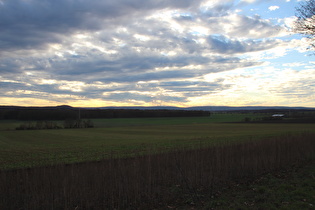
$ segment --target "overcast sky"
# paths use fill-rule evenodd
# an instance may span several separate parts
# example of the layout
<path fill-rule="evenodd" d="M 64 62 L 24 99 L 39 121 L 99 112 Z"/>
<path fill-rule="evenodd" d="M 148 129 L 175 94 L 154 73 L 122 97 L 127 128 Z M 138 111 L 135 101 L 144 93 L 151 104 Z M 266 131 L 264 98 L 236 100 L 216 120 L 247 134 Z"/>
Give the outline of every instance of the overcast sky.
<path fill-rule="evenodd" d="M 91 107 L 114 106 L 209 106 L 213 105 L 234 106 L 296 106 L 315 107 L 315 57 L 306 51 L 306 39 L 290 31 L 290 27 L 294 20 L 295 8 L 300 2 L 296 0 L 139 0 L 0 0 L 0 105 L 46 106 L 67 104 L 72 106 Z"/>

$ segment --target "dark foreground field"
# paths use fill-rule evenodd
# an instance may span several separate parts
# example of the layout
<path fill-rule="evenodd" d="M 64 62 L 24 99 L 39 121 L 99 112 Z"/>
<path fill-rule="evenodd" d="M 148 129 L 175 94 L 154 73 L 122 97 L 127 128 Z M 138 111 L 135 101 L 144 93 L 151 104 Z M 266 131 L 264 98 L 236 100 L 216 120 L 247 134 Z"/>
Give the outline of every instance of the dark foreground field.
<path fill-rule="evenodd" d="M 183 208 L 209 209 L 213 208 L 224 209 L 234 208 L 263 209 L 299 207 L 296 209 L 311 209 L 314 204 L 314 180 L 315 134 L 311 132 L 298 133 L 266 137 L 255 141 L 248 141 L 230 144 L 196 148 L 188 150 L 177 147 L 168 152 L 164 151 L 159 154 L 147 154 L 134 157 L 117 159 L 111 158 L 97 162 L 19 169 L 0 172 L 0 209 L 152 209 Z M 305 169 L 307 165 L 310 170 L 305 172 L 306 176 L 304 183 L 296 183 L 293 178 L 292 185 L 285 185 L 291 181 L 284 179 L 282 192 L 289 193 L 296 190 L 302 190 L 292 195 L 297 197 L 291 198 L 287 197 L 275 198 L 274 205 L 266 206 L 270 200 L 272 194 L 270 190 L 276 183 L 279 176 L 287 176 L 284 170 L 293 170 L 297 172 L 299 168 Z M 263 177 L 269 177 L 275 183 L 264 182 Z M 247 198 L 241 197 L 250 191 L 252 196 Z M 255 189 L 245 188 L 249 182 Z M 228 200 L 236 196 L 236 201 Z M 305 188 L 298 187 L 305 184 Z M 308 174 L 311 169 L 313 174 Z M 273 174 L 277 178 L 272 178 Z"/>
<path fill-rule="evenodd" d="M 313 160 L 302 165 L 294 165 L 285 169 L 271 172 L 258 177 L 252 181 L 242 183 L 237 182 L 227 187 L 222 189 L 210 197 L 207 197 L 203 206 L 201 207 L 204 209 L 295 209 L 315 209 L 315 163 Z"/>

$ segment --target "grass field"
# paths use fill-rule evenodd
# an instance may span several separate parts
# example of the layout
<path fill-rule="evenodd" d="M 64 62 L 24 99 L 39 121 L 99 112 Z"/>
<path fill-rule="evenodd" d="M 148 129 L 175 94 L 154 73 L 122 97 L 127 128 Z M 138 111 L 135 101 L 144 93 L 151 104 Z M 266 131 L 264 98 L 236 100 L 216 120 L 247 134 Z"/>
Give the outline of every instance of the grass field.
<path fill-rule="evenodd" d="M 176 147 L 197 147 L 212 144 L 220 144 L 228 142 L 253 139 L 273 135 L 277 135 L 290 132 L 315 131 L 315 124 L 257 124 L 235 123 L 218 123 L 228 121 L 232 122 L 241 121 L 245 117 L 256 117 L 249 114 L 218 114 L 211 117 L 175 118 L 154 118 L 122 119 L 105 119 L 93 120 L 97 128 L 85 129 L 36 130 L 18 131 L 12 129 L 20 122 L 12 121 L 6 122 L 4 121 L 0 122 L 0 169 L 8 169 L 38 166 L 99 160 L 113 156 L 124 156 L 143 153 L 143 152 L 157 150 L 165 150 Z"/>
<path fill-rule="evenodd" d="M 0 195 L 0 209 L 160 209 L 172 208 L 177 209 L 288 209 L 311 209 L 314 205 L 314 151 L 315 124 L 309 123 L 300 124 L 286 123 L 240 123 L 245 117 L 254 118 L 258 116 L 239 114 L 218 114 L 210 117 L 178 118 L 100 119 L 94 121 L 95 128 L 78 129 L 14 130 L 22 122 L 14 121 L 0 121 Z M 308 163 L 308 167 L 303 167 Z"/>

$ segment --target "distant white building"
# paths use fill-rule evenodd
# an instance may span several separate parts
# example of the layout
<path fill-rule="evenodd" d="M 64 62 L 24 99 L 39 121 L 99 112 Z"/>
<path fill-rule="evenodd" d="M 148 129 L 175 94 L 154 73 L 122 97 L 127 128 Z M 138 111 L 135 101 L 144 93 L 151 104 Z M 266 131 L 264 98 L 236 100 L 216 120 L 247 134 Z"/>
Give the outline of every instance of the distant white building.
<path fill-rule="evenodd" d="M 272 117 L 276 118 L 280 118 L 284 117 L 284 114 L 273 114 Z"/>

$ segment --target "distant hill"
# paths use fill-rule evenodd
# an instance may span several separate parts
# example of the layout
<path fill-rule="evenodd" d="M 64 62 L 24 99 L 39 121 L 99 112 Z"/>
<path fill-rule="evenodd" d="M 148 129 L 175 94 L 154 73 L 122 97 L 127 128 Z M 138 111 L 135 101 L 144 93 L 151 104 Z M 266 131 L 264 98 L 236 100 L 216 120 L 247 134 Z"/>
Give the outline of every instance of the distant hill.
<path fill-rule="evenodd" d="M 108 107 L 98 107 L 101 109 L 131 109 L 148 110 L 184 110 L 188 108 L 184 108 L 172 106 L 110 106 Z M 191 110 L 195 110 L 197 109 L 193 109 Z"/>
<path fill-rule="evenodd" d="M 149 107 L 141 106 L 130 106 L 116 107 L 110 106 L 112 107 L 100 107 L 100 109 L 130 109 L 151 110 L 190 110 L 211 111 L 249 111 L 270 110 L 314 110 L 315 112 L 315 108 L 303 107 L 296 107 L 276 106 L 242 106 L 238 107 L 226 106 L 203 106 L 185 107 L 165 106 L 147 106 Z"/>
<path fill-rule="evenodd" d="M 67 105 L 62 105 L 58 106 L 54 106 L 36 107 L 30 106 L 32 107 L 20 106 L 0 106 L 0 109 L 49 109 L 47 110 L 56 109 L 78 109 L 78 108 L 82 109 L 86 109 L 90 110 L 95 109 L 124 109 L 129 110 L 127 109 L 146 110 L 184 110 L 211 111 L 248 111 L 271 110 L 314 110 L 315 112 L 315 106 L 314 108 L 308 107 L 298 107 L 276 106 L 240 106 L 236 107 L 230 106 L 199 106 L 187 107 L 165 106 L 119 106 L 97 107 L 74 107 Z"/>
<path fill-rule="evenodd" d="M 0 109 L 73 109 L 75 108 L 68 105 L 52 106 L 1 106 L 0 104 Z"/>
<path fill-rule="evenodd" d="M 216 111 L 248 111 L 265 110 L 315 110 L 315 108 L 299 107 L 294 107 L 276 106 L 242 106 L 238 107 L 224 106 L 202 106 L 198 107 L 191 107 L 187 109 L 191 109 L 197 110 Z"/>

